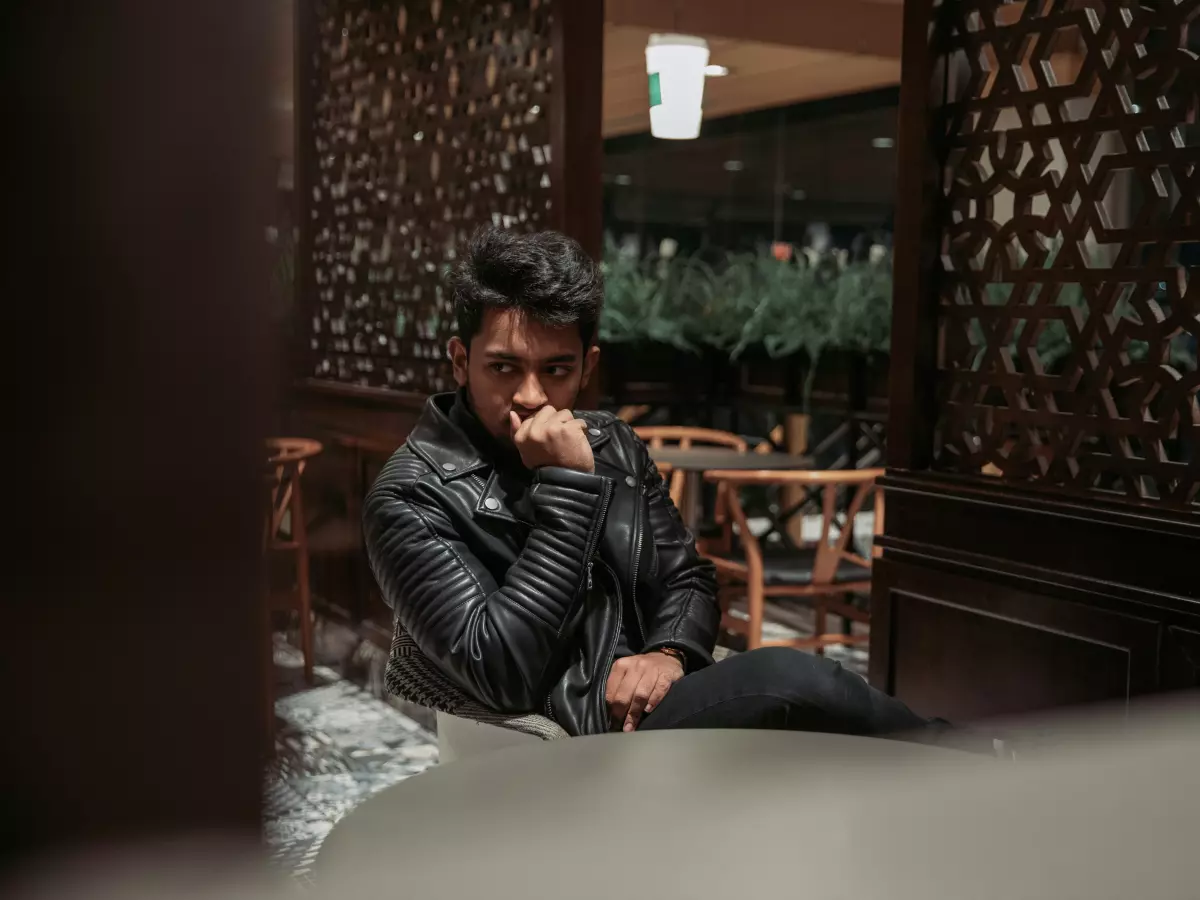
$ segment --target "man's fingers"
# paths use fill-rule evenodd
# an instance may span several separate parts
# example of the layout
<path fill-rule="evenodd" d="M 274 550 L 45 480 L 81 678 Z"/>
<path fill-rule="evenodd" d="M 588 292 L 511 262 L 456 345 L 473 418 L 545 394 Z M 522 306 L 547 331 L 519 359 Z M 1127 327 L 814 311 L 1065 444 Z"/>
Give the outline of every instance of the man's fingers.
<path fill-rule="evenodd" d="M 615 700 L 617 692 L 624 677 L 627 670 L 627 666 L 624 659 L 619 659 L 613 662 L 606 686 L 605 701 L 611 705 Z"/>
<path fill-rule="evenodd" d="M 522 423 L 519 416 L 515 412 L 510 410 L 509 416 L 511 431 L 514 441 L 515 441 L 522 428 Z"/>
<path fill-rule="evenodd" d="M 673 683 L 669 678 L 660 675 L 650 696 L 645 706 L 644 714 L 649 714 L 658 706 L 668 693 Z"/>
<path fill-rule="evenodd" d="M 573 420 L 575 424 L 579 426 L 583 432 L 587 432 L 589 428 L 588 423 L 582 419 L 577 418 Z"/>
<path fill-rule="evenodd" d="M 638 681 L 633 692 L 624 723 L 624 731 L 629 732 L 635 730 L 641 718 L 649 699 L 655 688 L 660 676 L 656 673 L 645 673 Z"/>
<path fill-rule="evenodd" d="M 554 421 L 559 412 L 551 406 L 544 406 L 530 418 L 526 420 L 525 424 L 528 428 L 527 437 L 536 440 L 543 440 L 548 427 Z"/>
<path fill-rule="evenodd" d="M 631 667 L 626 670 L 620 683 L 613 692 L 609 706 L 613 724 L 616 725 L 622 723 L 626 719 L 638 680 L 639 676 L 636 670 Z"/>

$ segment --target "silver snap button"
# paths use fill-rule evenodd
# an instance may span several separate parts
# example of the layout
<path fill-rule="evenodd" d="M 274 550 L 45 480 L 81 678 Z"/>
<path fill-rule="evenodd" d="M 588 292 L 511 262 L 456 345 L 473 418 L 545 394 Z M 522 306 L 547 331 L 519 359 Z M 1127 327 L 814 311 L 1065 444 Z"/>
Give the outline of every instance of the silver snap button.
<path fill-rule="evenodd" d="M 498 510 L 500 506 L 499 500 L 489 497 L 484 502 L 484 506 L 487 510 L 492 511 Z"/>
<path fill-rule="evenodd" d="M 597 437 L 601 435 L 600 429 L 592 427 L 588 429 L 588 434 L 594 437 Z"/>
<path fill-rule="evenodd" d="M 443 470 L 448 472 L 453 471 L 457 469 L 457 465 L 452 462 L 444 462 L 442 465 Z"/>
<path fill-rule="evenodd" d="M 630 487 L 635 487 L 637 482 L 634 476 L 630 475 L 625 477 L 625 483 Z"/>

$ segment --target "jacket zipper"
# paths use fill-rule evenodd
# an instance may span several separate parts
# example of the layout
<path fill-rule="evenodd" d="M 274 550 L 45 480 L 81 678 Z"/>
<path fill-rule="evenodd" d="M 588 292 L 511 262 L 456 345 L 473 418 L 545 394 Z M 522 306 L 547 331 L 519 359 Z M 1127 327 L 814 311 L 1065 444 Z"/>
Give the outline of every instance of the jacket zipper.
<path fill-rule="evenodd" d="M 596 531 L 597 536 L 597 545 L 602 536 L 612 492 L 612 487 L 605 491 L 603 499 Z M 583 591 L 590 591 L 593 586 L 593 567 L 594 559 L 588 560 Z M 546 716 L 555 722 L 551 701 L 552 691 L 546 695 L 545 704 Z M 621 609 L 619 585 L 614 576 L 614 583 L 617 587 L 618 597 L 618 635 L 621 621 Z M 615 650 L 615 635 L 609 654 L 609 668 L 611 671 L 612 655 Z M 593 557 L 595 552 L 595 545 L 592 549 Z M 606 672 L 605 683 L 608 677 Z"/>
<path fill-rule="evenodd" d="M 602 560 L 601 565 L 607 569 L 612 578 L 612 582 L 617 594 L 617 626 L 613 634 L 607 654 L 607 660 L 601 682 L 602 686 L 606 686 L 614 661 L 615 650 L 617 641 L 621 632 L 623 620 L 623 601 L 618 580 L 615 574 Z M 602 717 L 607 717 L 608 711 L 604 703 L 604 690 L 602 689 L 599 694 L 601 701 L 601 711 Z"/>
<path fill-rule="evenodd" d="M 641 504 L 639 499 L 636 515 L 636 524 L 633 543 L 634 551 L 634 557 L 632 570 L 631 593 L 631 605 L 633 609 L 641 643 L 643 650 L 646 642 L 645 628 L 640 609 L 637 605 L 636 595 L 641 555 L 641 548 L 644 525 L 643 521 Z"/>

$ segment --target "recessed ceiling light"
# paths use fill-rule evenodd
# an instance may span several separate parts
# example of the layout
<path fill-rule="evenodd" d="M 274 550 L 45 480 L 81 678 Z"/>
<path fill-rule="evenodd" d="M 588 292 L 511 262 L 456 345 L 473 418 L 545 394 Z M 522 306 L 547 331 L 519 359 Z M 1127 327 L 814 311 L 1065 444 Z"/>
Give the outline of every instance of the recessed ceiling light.
<path fill-rule="evenodd" d="M 708 77 L 723 77 L 729 75 L 729 70 L 726 66 L 711 64 L 705 67 L 704 74 Z"/>
<path fill-rule="evenodd" d="M 732 159 L 724 161 L 723 168 L 729 172 L 741 172 L 744 168 L 744 163 L 740 160 Z"/>
<path fill-rule="evenodd" d="M 800 201 L 805 200 L 807 196 L 806 192 L 802 189 L 796 189 L 791 192 L 790 196 L 792 200 Z"/>
<path fill-rule="evenodd" d="M 614 176 L 613 181 L 618 185 L 626 186 L 632 184 L 632 177 L 627 174 L 618 174 Z"/>
<path fill-rule="evenodd" d="M 879 149 L 888 149 L 894 147 L 894 140 L 890 137 L 877 137 L 872 140 L 872 147 Z"/>

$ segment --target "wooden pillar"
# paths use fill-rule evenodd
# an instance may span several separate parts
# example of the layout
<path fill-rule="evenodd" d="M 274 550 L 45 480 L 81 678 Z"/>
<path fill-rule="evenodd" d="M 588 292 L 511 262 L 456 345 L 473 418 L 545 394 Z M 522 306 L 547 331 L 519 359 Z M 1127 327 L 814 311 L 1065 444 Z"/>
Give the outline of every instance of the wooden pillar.
<path fill-rule="evenodd" d="M 592 257 L 598 259 L 602 251 L 603 235 L 601 178 L 603 158 L 602 117 L 604 0 L 557 0 L 553 7 L 553 70 L 555 81 L 550 113 L 552 146 L 551 177 L 551 226 L 576 239 Z"/>
<path fill-rule="evenodd" d="M 601 178 L 603 159 L 602 114 L 604 0 L 560 0 L 554 4 L 553 41 L 555 88 L 551 101 L 550 122 L 552 142 L 551 177 L 551 223 L 554 228 L 578 240 L 593 259 L 600 259 L 603 245 L 603 191 Z M 601 375 L 598 369 L 578 402 L 581 409 L 599 406 Z"/>
<path fill-rule="evenodd" d="M 5 513 L 13 525 L 3 567 L 4 614 L 0 635 L 0 707 L 5 711 L 0 757 L 0 869 L 20 854 L 97 847 L 108 853 L 128 840 L 174 840 L 194 831 L 258 841 L 262 769 L 261 439 L 273 366 L 264 229 L 274 187 L 267 144 L 267 7 L 233 0 L 183 5 L 131 0 L 79 21 L 52 4 L 17 4 L 0 30 L 0 66 L 13 120 L 26 136 L 9 144 L 8 172 L 32 190 L 9 197 L 9 260 L 0 273 L 11 345 L 0 361 L 9 396 L 5 446 L 19 455 L 5 466 Z"/>

